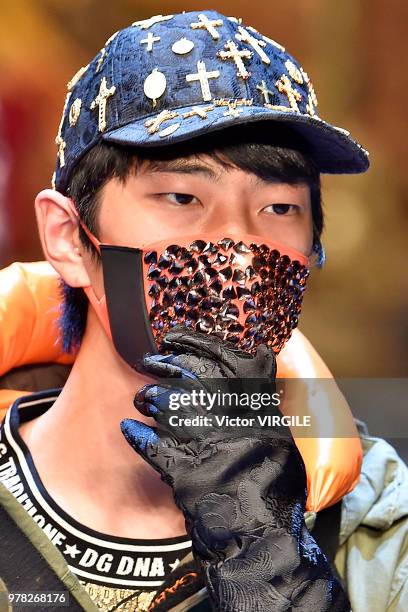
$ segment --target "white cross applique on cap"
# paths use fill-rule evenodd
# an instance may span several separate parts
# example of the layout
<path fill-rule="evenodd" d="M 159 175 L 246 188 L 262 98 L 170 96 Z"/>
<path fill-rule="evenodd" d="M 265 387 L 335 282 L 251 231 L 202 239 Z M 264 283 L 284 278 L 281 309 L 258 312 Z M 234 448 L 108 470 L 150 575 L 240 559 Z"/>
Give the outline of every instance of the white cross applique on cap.
<path fill-rule="evenodd" d="M 239 32 L 236 36 L 237 40 L 243 43 L 249 44 L 259 56 L 265 64 L 269 65 L 272 61 L 270 59 L 263 49 L 263 47 L 266 47 L 266 42 L 262 40 L 257 39 L 253 36 L 245 29 L 240 26 L 238 28 Z"/>
<path fill-rule="evenodd" d="M 139 44 L 146 44 L 146 49 L 149 53 L 153 50 L 153 46 L 155 42 L 159 42 L 161 40 L 159 36 L 154 36 L 153 32 L 149 32 L 146 39 L 141 40 Z"/>
<path fill-rule="evenodd" d="M 114 95 L 116 88 L 115 86 L 108 88 L 107 83 L 106 77 L 103 77 L 100 84 L 99 92 L 95 99 L 91 102 L 90 109 L 93 110 L 98 107 L 98 128 L 101 133 L 106 129 L 107 125 L 106 120 L 106 116 L 107 102 L 110 97 Z"/>
<path fill-rule="evenodd" d="M 190 24 L 192 29 L 206 29 L 213 39 L 214 40 L 218 40 L 220 37 L 220 33 L 215 28 L 223 25 L 223 21 L 221 19 L 215 20 L 209 20 L 205 14 L 198 14 L 198 22 Z"/>
<path fill-rule="evenodd" d="M 272 91 L 268 89 L 266 82 L 263 79 L 261 82 L 256 88 L 262 94 L 264 98 L 264 103 L 270 104 L 270 95 L 274 95 Z"/>
<path fill-rule="evenodd" d="M 301 93 L 295 89 L 294 89 L 290 80 L 286 75 L 282 75 L 275 85 L 279 91 L 287 96 L 289 103 L 291 109 L 296 112 L 300 112 L 297 102 L 300 102 L 302 98 Z"/>
<path fill-rule="evenodd" d="M 133 22 L 131 26 L 138 27 L 141 29 L 148 29 L 154 25 L 155 25 L 159 23 L 170 20 L 175 16 L 173 15 L 169 15 L 165 16 L 161 15 L 157 15 L 148 19 L 135 22 Z"/>
<path fill-rule="evenodd" d="M 250 76 L 250 72 L 248 72 L 244 64 L 243 59 L 251 59 L 253 54 L 249 49 L 238 50 L 239 49 L 234 41 L 230 40 L 224 45 L 226 50 L 217 52 L 217 56 L 224 61 L 229 60 L 234 61 L 238 69 L 237 74 L 240 77 L 247 80 Z"/>
<path fill-rule="evenodd" d="M 209 79 L 216 78 L 220 77 L 220 73 L 218 70 L 207 72 L 206 67 L 204 61 L 197 61 L 197 67 L 198 73 L 194 74 L 190 74 L 186 75 L 187 82 L 199 81 L 201 86 L 202 96 L 204 101 L 209 101 L 213 98 L 210 90 Z"/>

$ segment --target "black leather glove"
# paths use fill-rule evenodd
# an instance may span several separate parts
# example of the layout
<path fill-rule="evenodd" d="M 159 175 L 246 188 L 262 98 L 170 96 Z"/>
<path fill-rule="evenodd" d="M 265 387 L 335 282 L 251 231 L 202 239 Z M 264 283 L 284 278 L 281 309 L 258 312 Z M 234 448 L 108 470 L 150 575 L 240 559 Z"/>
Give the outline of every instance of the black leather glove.
<path fill-rule="evenodd" d="M 210 415 L 203 407 L 182 406 L 176 415 L 185 421 L 178 427 L 169 424 L 169 398 L 178 388 L 163 384 L 147 385 L 137 393 L 135 403 L 144 413 L 154 417 L 158 425 L 156 430 L 131 419 L 122 422 L 122 431 L 133 448 L 161 474 L 162 479 L 172 487 L 176 503 L 186 517 L 186 528 L 191 537 L 194 555 L 203 573 L 214 609 L 231 612 L 300 610 L 304 612 L 349 611 L 350 607 L 346 594 L 332 574 L 328 561 L 307 529 L 304 520 L 306 496 L 306 475 L 303 461 L 288 429 L 286 437 L 256 426 L 249 435 L 240 436 L 214 424 L 198 429 L 184 420 L 189 417 Z M 215 337 L 185 330 L 175 330 L 167 335 L 165 345 L 173 354 L 145 358 L 144 365 L 149 374 L 188 382 L 190 390 L 208 389 L 210 379 L 246 377 L 274 378 L 276 367 L 274 354 L 262 345 L 254 358 L 229 346 Z"/>

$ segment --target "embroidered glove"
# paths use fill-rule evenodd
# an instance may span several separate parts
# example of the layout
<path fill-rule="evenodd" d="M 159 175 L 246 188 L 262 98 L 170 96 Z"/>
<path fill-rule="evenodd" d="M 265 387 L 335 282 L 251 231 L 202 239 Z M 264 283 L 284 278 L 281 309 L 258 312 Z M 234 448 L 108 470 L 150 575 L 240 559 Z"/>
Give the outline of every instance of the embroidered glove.
<path fill-rule="evenodd" d="M 156 420 L 156 429 L 128 418 L 120 424 L 125 437 L 132 446 L 161 476 L 173 489 L 176 503 L 185 515 L 187 531 L 191 536 L 194 555 L 203 573 L 214 609 L 229 612 L 277 612 L 297 609 L 303 612 L 348 612 L 350 607 L 347 597 L 340 584 L 333 576 L 328 561 L 307 529 L 304 520 L 306 496 L 306 474 L 303 461 L 288 429 L 285 436 L 255 427 L 249 435 L 240 436 L 214 424 L 199 429 L 186 419 L 210 414 L 201 406 L 181 406 L 177 413 L 179 425 L 172 426 L 169 421 L 170 395 L 185 390 L 165 383 L 143 387 L 135 397 L 135 406 Z M 266 346 L 260 346 L 254 358 L 230 346 L 216 337 L 177 329 L 166 336 L 166 346 L 173 354 L 144 357 L 145 370 L 158 377 L 177 379 L 191 390 L 208 392 L 214 378 L 234 379 L 245 376 L 274 379 L 276 368 L 274 355 Z"/>

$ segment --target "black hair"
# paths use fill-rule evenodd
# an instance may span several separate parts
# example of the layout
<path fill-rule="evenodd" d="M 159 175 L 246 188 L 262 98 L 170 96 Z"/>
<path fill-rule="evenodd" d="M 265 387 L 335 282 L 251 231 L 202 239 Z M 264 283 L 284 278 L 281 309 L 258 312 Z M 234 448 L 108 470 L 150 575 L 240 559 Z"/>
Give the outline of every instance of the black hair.
<path fill-rule="evenodd" d="M 313 224 L 313 251 L 322 254 L 320 239 L 324 223 L 321 197 L 320 172 L 303 139 L 289 127 L 280 123 L 262 122 L 251 125 L 237 126 L 164 147 L 140 148 L 101 142 L 86 153 L 73 169 L 65 194 L 72 198 L 82 221 L 94 235 L 98 236 L 98 210 L 102 188 L 111 179 L 115 178 L 124 182 L 143 160 L 151 163 L 193 156 L 208 155 L 224 167 L 234 167 L 253 174 L 260 178 L 294 185 L 305 183 L 310 187 Z M 72 288 L 62 281 L 61 286 L 63 301 L 60 321 L 64 351 L 69 352 L 78 347 L 85 331 L 88 303 L 84 291 L 80 288 Z M 96 260 L 100 256 L 81 227 L 79 231 L 80 240 Z"/>

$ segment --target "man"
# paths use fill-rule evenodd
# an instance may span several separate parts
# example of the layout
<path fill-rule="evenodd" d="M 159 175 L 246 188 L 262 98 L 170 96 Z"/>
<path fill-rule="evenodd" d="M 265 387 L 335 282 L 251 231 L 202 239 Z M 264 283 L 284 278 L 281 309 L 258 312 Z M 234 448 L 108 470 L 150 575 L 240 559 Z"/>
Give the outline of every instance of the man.
<path fill-rule="evenodd" d="M 263 435 L 231 441 L 213 437 L 209 468 L 180 469 L 179 452 L 186 449 L 173 430 L 169 439 L 151 429 L 153 416 L 161 426 L 169 404 L 165 386 L 139 388 L 156 378 L 173 376 L 199 384 L 211 368 L 219 378 L 240 379 L 251 366 L 254 378 L 274 378 L 274 354 L 259 347 L 265 339 L 278 353 L 296 324 L 309 255 L 323 259 L 320 237 L 322 226 L 319 172 L 361 172 L 368 167 L 366 152 L 343 131 L 317 118 L 315 93 L 307 75 L 279 44 L 232 19 L 210 11 L 172 16 L 157 16 L 114 34 L 94 60 L 71 80 L 57 139 L 58 158 L 53 190 L 42 191 L 35 202 L 40 233 L 46 257 L 64 280 L 64 313 L 62 323 L 66 350 L 81 345 L 69 378 L 61 393 L 48 393 L 11 407 L 2 432 L 2 458 L 13 460 L 18 473 L 2 477 L 21 505 L 17 508 L 4 493 L 5 525 L 12 531 L 13 520 L 22 534 L 21 551 L 29 542 L 46 553 L 40 560 L 30 548 L 27 554 L 37 569 L 45 590 L 58 583 L 70 589 L 72 609 L 92 609 L 91 598 L 101 609 L 169 609 L 186 599 L 186 609 L 200 605 L 222 609 L 350 609 L 345 590 L 303 523 L 305 470 L 293 443 L 277 443 L 275 456 Z M 201 336 L 223 311 L 220 303 L 208 320 L 196 291 L 215 281 L 211 266 L 204 264 L 205 279 L 197 280 L 197 257 L 206 255 L 199 237 L 231 238 L 231 243 L 211 243 L 212 255 L 223 258 L 230 247 L 242 258 L 256 236 L 260 266 L 252 272 L 264 279 L 273 272 L 288 290 L 277 305 L 282 316 L 279 333 L 275 324 L 277 309 L 259 325 L 248 320 L 246 337 L 230 296 L 231 309 L 218 324 L 225 338 L 253 356 L 232 349 L 230 344 Z M 386 586 L 360 600 L 353 583 L 355 555 L 370 547 L 380 546 L 368 523 L 343 548 L 336 563 L 347 588 L 353 610 L 402 609 L 404 564 L 401 551 L 405 524 L 396 524 L 392 545 L 385 533 L 380 544 L 394 547 L 389 576 L 383 579 Z M 205 521 L 215 514 L 214 498 L 224 500 L 232 481 L 226 477 L 223 491 L 213 479 L 229 461 L 247 487 L 255 479 L 251 468 L 258 467 L 268 482 L 266 506 L 259 488 L 248 497 L 258 500 L 246 518 L 252 531 L 249 537 L 241 507 L 229 496 L 242 538 L 234 538 Z M 196 285 L 188 291 L 160 271 L 180 264 L 182 256 Z M 350 535 L 347 509 L 371 502 L 370 497 L 358 486 L 345 500 L 341 539 Z M 143 360 L 144 372 L 133 369 L 144 355 L 142 341 L 170 350 L 170 355 Z M 11 562 L 1 570 L 8 588 L 31 582 L 16 580 L 10 541 Z M 68 561 L 68 568 L 32 526 L 36 521 Z M 169 574 L 192 547 L 195 558 L 175 579 Z M 179 246 L 180 261 L 166 254 L 186 235 L 198 239 Z M 408 503 L 401 498 L 390 522 L 405 517 Z M 138 423 L 130 423 L 132 399 L 137 389 Z M 151 281 L 144 297 L 139 280 L 161 279 L 163 292 Z M 170 333 L 173 322 L 182 322 L 196 331 Z M 282 462 L 279 487 L 268 461 Z M 159 242 L 168 246 L 158 262 L 153 255 Z M 258 464 L 242 460 L 241 452 L 251 455 L 255 447 Z M 118 429 L 121 420 L 125 436 L 139 455 L 135 455 Z M 171 446 L 170 469 L 161 459 Z M 132 286 L 136 264 L 141 266 L 136 288 Z M 290 486 L 285 503 L 282 497 L 285 477 Z M 206 511 L 201 512 L 201 491 L 206 492 Z M 155 597 L 165 578 L 171 586 Z M 359 525 L 364 517 L 354 511 L 352 521 Z M 226 521 L 226 507 L 217 506 L 217 512 Z M 270 259 L 279 243 L 279 262 Z M 129 256 L 130 268 L 116 264 Z M 358 582 L 368 585 L 367 569 Z M 262 282 L 251 296 L 259 300 Z M 85 584 L 91 600 L 74 578 Z M 145 308 L 150 322 L 138 316 Z M 235 566 L 236 577 L 225 576 Z M 247 299 L 251 317 L 255 309 Z M 383 471 L 384 486 L 390 473 Z"/>

